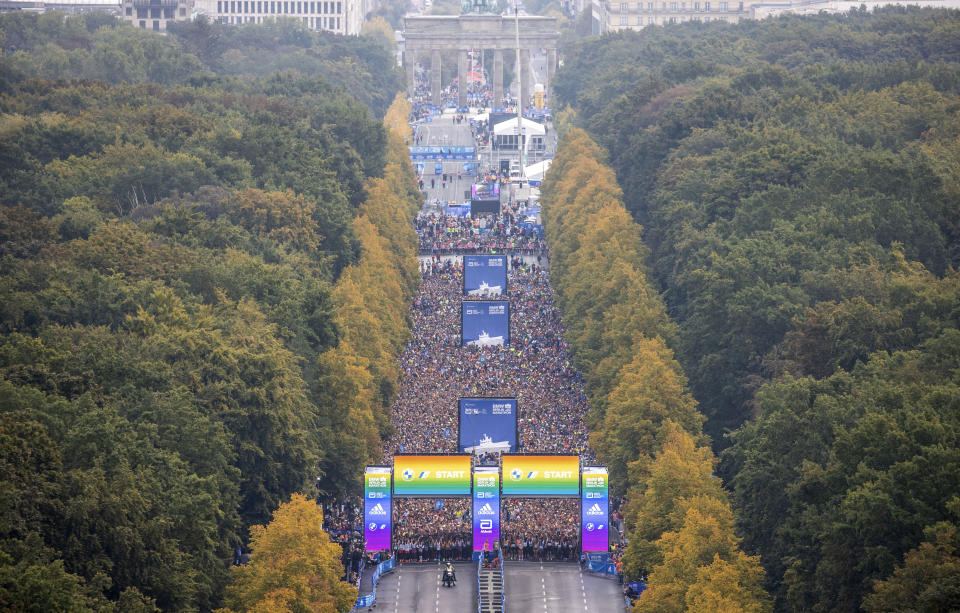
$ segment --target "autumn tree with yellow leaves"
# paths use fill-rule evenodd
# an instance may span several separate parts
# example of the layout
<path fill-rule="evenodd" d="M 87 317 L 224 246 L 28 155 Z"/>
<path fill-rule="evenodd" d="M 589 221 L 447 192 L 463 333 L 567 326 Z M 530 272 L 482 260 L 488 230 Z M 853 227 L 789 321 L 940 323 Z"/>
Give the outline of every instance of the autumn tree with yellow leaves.
<path fill-rule="evenodd" d="M 581 130 L 568 130 L 542 188 L 544 229 L 551 248 L 551 282 L 556 287 L 575 361 L 584 375 L 591 406 L 588 422 L 591 446 L 609 467 L 613 494 L 626 495 L 625 520 L 630 541 L 622 559 L 627 577 L 648 576 L 649 589 L 639 601 L 641 611 L 744 611 L 763 613 L 771 610 L 771 602 L 761 586 L 765 575 L 757 557 L 748 557 L 740 550 L 728 497 L 714 473 L 716 460 L 702 431 L 704 420 L 671 347 L 677 333 L 661 298 L 648 279 L 647 260 L 649 253 L 641 238 L 641 230 L 623 206 L 623 194 L 601 148 Z"/>
<path fill-rule="evenodd" d="M 322 465 L 325 473 L 338 476 L 351 475 L 358 485 L 363 466 L 375 460 L 380 452 L 380 443 L 390 432 L 389 405 L 396 391 L 399 375 L 396 357 L 410 335 L 407 309 L 420 281 L 417 253 L 417 240 L 413 222 L 420 203 L 404 137 L 408 132 L 409 103 L 399 94 L 387 112 L 384 123 L 388 133 L 384 177 L 367 180 L 366 196 L 353 223 L 353 230 L 362 245 L 362 254 L 358 262 L 346 268 L 333 289 L 332 297 L 337 309 L 334 320 L 341 335 L 337 346 L 319 355 L 316 365 L 318 373 L 313 392 L 321 409 L 320 420 L 328 439 L 324 441 L 325 458 Z"/>
<path fill-rule="evenodd" d="M 343 569 L 340 561 L 341 547 L 332 542 L 322 526 L 323 520 L 322 511 L 316 503 L 300 494 L 293 494 L 289 502 L 281 503 L 268 526 L 251 526 L 251 562 L 246 565 L 233 568 L 233 582 L 228 586 L 225 600 L 228 606 L 218 613 L 284 613 L 289 612 L 332 613 L 346 613 L 354 606 L 357 596 L 357 588 L 341 580 Z"/>

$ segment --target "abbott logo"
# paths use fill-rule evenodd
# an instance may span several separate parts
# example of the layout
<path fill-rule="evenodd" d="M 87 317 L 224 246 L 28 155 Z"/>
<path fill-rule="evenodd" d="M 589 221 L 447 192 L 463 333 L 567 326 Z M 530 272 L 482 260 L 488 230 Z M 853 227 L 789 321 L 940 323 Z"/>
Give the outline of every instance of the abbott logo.
<path fill-rule="evenodd" d="M 380 503 L 377 503 L 369 512 L 370 515 L 387 515 L 387 511 L 384 509 Z"/>
<path fill-rule="evenodd" d="M 604 513 L 600 506 L 596 503 L 587 511 L 587 515 L 603 515 Z"/>
<path fill-rule="evenodd" d="M 495 513 L 490 504 L 491 503 L 487 503 L 477 511 L 477 515 L 492 515 Z"/>

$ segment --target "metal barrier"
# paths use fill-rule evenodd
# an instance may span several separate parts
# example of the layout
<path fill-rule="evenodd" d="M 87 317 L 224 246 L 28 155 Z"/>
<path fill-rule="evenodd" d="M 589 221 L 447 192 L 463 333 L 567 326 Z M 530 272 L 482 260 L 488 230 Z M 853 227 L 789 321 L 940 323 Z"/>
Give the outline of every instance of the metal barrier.
<path fill-rule="evenodd" d="M 477 582 L 478 604 L 478 613 L 482 613 L 482 595 L 481 576 L 481 572 L 483 565 L 483 555 L 481 552 L 474 552 L 474 557 L 479 553 L 481 554 L 477 562 Z"/>
<path fill-rule="evenodd" d="M 390 559 L 377 565 L 372 576 L 372 591 L 369 595 L 360 596 L 354 606 L 353 610 L 358 611 L 363 608 L 367 607 L 371 607 L 375 604 L 376 598 L 376 588 L 379 578 L 384 574 L 394 569 L 396 564 L 396 557 L 391 557 Z"/>

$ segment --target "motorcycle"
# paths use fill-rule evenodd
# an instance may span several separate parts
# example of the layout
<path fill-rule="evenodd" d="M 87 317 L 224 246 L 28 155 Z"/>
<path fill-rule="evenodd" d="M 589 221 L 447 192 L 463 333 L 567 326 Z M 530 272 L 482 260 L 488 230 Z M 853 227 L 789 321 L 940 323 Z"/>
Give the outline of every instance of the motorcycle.
<path fill-rule="evenodd" d="M 444 569 L 442 577 L 442 582 L 445 587 L 453 587 L 456 582 L 456 578 L 455 571 Z"/>

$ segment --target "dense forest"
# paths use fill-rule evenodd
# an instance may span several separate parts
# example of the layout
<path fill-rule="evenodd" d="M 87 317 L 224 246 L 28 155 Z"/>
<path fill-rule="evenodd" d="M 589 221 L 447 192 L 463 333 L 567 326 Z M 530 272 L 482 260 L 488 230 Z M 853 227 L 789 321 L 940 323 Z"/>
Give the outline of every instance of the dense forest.
<path fill-rule="evenodd" d="M 646 262 L 650 253 L 640 240 L 640 229 L 623 205 L 622 193 L 601 149 L 580 129 L 565 134 L 543 186 L 543 222 L 551 250 L 551 277 L 568 327 L 566 337 L 581 368 L 592 406 L 588 417 L 591 446 L 608 465 L 613 496 L 626 496 L 625 518 L 629 541 L 621 562 L 628 577 L 646 576 L 648 586 L 636 610 L 645 612 L 728 611 L 763 613 L 771 610 L 771 600 L 763 588 L 764 573 L 757 556 L 746 556 L 735 533 L 729 497 L 714 474 L 717 460 L 702 432 L 703 417 L 690 393 L 685 376 L 664 339 L 675 337 L 676 329 L 649 278 Z"/>
<path fill-rule="evenodd" d="M 292 492 L 333 493 L 357 489 L 362 467 L 377 456 L 396 377 L 394 356 L 408 331 L 405 306 L 418 282 L 412 221 L 418 202 L 403 136 L 409 109 L 397 94 L 403 79 L 382 41 L 320 35 L 290 21 L 234 28 L 201 23 L 184 24 L 169 37 L 120 26 L 100 15 L 0 14 L 0 61 L 0 213 L 0 608 L 5 610 L 86 611 L 210 610 L 221 605 L 235 547 L 249 547 L 250 526 L 266 524 Z"/>
<path fill-rule="evenodd" d="M 674 351 L 706 420 L 704 428 L 722 459 L 718 471 L 729 488 L 744 551 L 760 555 L 777 611 L 830 611 L 957 610 L 960 501 L 960 211 L 960 12 L 892 7 L 878 12 L 781 18 L 740 24 L 692 23 L 585 39 L 564 50 L 564 64 L 555 81 L 556 93 L 601 146 L 593 157 L 610 161 L 638 236 L 618 238 L 623 246 L 642 238 L 650 280 L 662 295 L 672 323 L 658 333 Z M 608 419 L 616 406 L 606 381 L 593 383 L 601 398 L 597 419 Z M 616 467 L 620 450 L 597 445 L 604 460 Z M 639 450 L 651 459 L 661 452 L 659 438 Z M 577 355 L 586 372 L 594 368 L 590 353 Z M 629 487 L 641 487 L 642 474 L 630 477 Z"/>

